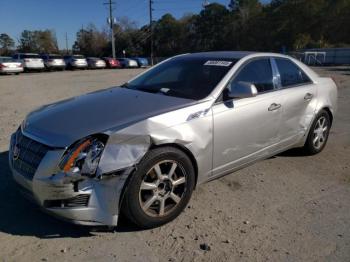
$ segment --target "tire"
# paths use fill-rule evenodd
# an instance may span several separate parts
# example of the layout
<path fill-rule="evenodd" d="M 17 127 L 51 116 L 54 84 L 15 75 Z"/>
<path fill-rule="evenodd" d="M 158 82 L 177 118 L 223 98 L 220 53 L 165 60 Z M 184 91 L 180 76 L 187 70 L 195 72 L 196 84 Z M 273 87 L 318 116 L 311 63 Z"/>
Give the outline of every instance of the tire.
<path fill-rule="evenodd" d="M 171 147 L 162 147 L 151 150 L 138 165 L 135 172 L 132 174 L 126 190 L 122 205 L 122 211 L 124 215 L 141 228 L 151 228 L 159 226 L 169 222 L 176 218 L 183 210 L 188 203 L 192 194 L 195 183 L 195 172 L 191 161 L 185 153 L 178 149 Z"/>
<path fill-rule="evenodd" d="M 329 114 L 326 110 L 321 110 L 316 117 L 311 126 L 307 139 L 303 148 L 303 150 L 306 154 L 310 155 L 314 155 L 320 153 L 324 148 L 328 140 L 329 132 L 331 127 L 331 123 Z M 322 133 L 321 131 L 322 128 Z"/>

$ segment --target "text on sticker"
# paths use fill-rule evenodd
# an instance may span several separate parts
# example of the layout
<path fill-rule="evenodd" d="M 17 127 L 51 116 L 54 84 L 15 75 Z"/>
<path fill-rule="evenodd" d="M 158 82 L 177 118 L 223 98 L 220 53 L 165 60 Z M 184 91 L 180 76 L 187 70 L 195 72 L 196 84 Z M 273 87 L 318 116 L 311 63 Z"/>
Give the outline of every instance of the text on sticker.
<path fill-rule="evenodd" d="M 226 67 L 232 64 L 232 62 L 228 61 L 208 61 L 203 65 L 216 66 L 224 66 Z"/>

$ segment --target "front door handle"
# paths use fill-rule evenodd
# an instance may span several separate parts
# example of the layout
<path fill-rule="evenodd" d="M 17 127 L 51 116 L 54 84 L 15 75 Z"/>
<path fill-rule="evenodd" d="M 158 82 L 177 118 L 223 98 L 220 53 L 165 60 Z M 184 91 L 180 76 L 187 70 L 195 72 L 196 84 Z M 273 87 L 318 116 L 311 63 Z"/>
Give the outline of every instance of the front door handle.
<path fill-rule="evenodd" d="M 309 93 L 307 93 L 306 95 L 305 93 L 304 99 L 305 101 L 309 101 L 313 98 L 313 94 Z"/>
<path fill-rule="evenodd" d="M 268 111 L 273 111 L 278 109 L 281 108 L 281 104 L 273 103 L 268 107 Z"/>

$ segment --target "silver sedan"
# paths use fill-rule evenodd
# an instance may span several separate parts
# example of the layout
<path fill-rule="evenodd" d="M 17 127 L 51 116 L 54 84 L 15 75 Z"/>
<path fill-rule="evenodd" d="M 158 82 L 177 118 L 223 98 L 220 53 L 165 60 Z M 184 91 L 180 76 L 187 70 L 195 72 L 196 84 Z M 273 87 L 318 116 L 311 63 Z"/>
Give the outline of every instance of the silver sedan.
<path fill-rule="evenodd" d="M 197 185 L 231 173 L 246 166 L 289 149 L 299 147 L 309 155 L 320 153 L 326 144 L 337 106 L 337 87 L 332 79 L 320 77 L 308 67 L 291 57 L 270 53 L 226 52 L 209 52 L 182 55 L 171 58 L 153 67 L 121 86 L 103 90 L 42 107 L 29 114 L 11 138 L 9 160 L 14 177 L 27 196 L 33 199 L 48 212 L 74 223 L 86 225 L 101 225 L 116 226 L 121 211 L 137 225 L 144 228 L 159 226 L 177 217 L 185 207 Z"/>

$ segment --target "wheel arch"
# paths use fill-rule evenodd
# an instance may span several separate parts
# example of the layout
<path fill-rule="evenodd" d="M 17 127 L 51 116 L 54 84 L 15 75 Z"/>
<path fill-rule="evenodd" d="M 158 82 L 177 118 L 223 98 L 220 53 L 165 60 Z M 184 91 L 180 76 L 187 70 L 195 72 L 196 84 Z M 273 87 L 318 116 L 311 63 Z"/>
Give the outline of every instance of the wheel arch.
<path fill-rule="evenodd" d="M 330 124 L 332 127 L 334 117 L 332 112 L 330 108 L 331 107 L 326 106 L 322 108 L 319 110 L 319 112 L 323 110 L 327 112 L 330 118 Z"/>
<path fill-rule="evenodd" d="M 181 151 L 186 154 L 189 158 L 193 166 L 195 173 L 195 184 L 194 189 L 195 189 L 197 184 L 198 178 L 198 165 L 196 160 L 194 156 L 190 150 L 184 146 L 180 144 L 174 143 L 166 143 L 162 144 L 158 144 L 160 145 L 152 144 L 151 145 L 149 149 L 150 150 L 157 148 L 166 147 L 172 147 L 177 149 Z M 125 194 L 129 185 L 131 177 L 135 171 L 136 167 L 134 169 L 129 175 L 124 185 L 120 196 L 118 205 L 119 209 L 120 210 L 122 206 Z"/>
<path fill-rule="evenodd" d="M 198 165 L 196 160 L 194 156 L 190 150 L 184 146 L 180 144 L 174 143 L 166 143 L 164 144 L 160 144 L 158 145 L 152 144 L 150 148 L 151 149 L 165 147 L 172 147 L 176 148 L 186 154 L 189 158 L 190 159 L 195 172 L 195 186 L 196 188 L 198 177 Z"/>

